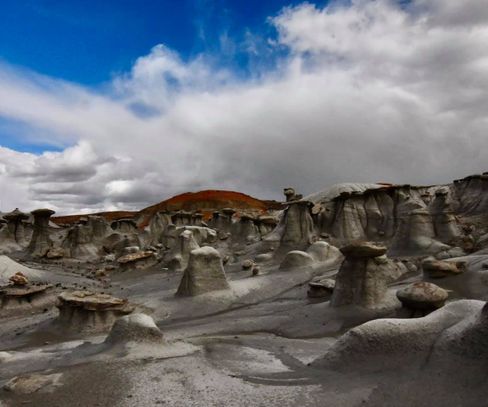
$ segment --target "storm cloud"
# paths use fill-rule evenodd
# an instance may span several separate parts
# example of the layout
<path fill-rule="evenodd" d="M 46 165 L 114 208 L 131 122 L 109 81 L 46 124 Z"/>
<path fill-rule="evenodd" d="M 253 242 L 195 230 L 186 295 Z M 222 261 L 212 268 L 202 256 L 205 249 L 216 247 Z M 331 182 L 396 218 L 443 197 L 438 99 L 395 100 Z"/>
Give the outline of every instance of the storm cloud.
<path fill-rule="evenodd" d="M 308 3 L 284 9 L 268 21 L 277 29 L 278 37 L 268 44 L 279 56 L 274 65 L 245 81 L 214 65 L 205 54 L 187 62 L 161 44 L 136 61 L 131 71 L 114 78 L 109 87 L 97 91 L 0 64 L 0 117 L 23 124 L 18 137 L 25 137 L 26 126 L 44 142 L 65 147 L 60 151 L 37 155 L 0 148 L 0 179 L 2 209 L 50 206 L 62 213 L 108 209 L 134 209 L 184 191 L 208 188 L 233 189 L 266 198 L 279 198 L 283 186 L 294 186 L 305 195 L 342 181 L 384 181 L 426 184 L 448 182 L 454 178 L 486 170 L 488 96 L 488 13 L 484 0 L 417 0 L 406 4 L 383 0 L 369 1 L 334 2 L 322 9 Z"/>

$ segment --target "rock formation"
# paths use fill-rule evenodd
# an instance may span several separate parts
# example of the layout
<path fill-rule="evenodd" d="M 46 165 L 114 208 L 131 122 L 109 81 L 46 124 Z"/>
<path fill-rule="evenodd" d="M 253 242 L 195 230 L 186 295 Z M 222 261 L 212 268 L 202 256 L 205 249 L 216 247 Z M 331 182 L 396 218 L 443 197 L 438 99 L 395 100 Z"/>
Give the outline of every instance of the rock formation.
<path fill-rule="evenodd" d="M 15 210 L 3 216 L 7 223 L 7 229 L 10 236 L 15 242 L 21 246 L 25 244 L 26 237 L 25 232 L 24 223 L 29 217 L 29 215 L 20 211 L 17 207 Z"/>
<path fill-rule="evenodd" d="M 170 250 L 164 259 L 164 264 L 171 270 L 177 271 L 184 270 L 188 264 L 190 253 L 194 250 L 200 248 L 193 236 L 193 232 L 190 230 L 183 230 L 180 234 L 176 243 Z"/>
<path fill-rule="evenodd" d="M 50 218 L 55 212 L 49 209 L 39 209 L 31 212 L 34 217 L 33 234 L 29 245 L 27 249 L 27 252 L 34 257 L 44 257 L 51 247 L 52 247 L 53 243 L 49 235 L 49 222 Z"/>
<path fill-rule="evenodd" d="M 135 251 L 137 252 L 127 254 L 118 258 L 117 261 L 119 264 L 122 271 L 133 269 L 137 269 L 139 270 L 146 269 L 157 264 L 157 260 L 154 252 L 150 251 Z"/>
<path fill-rule="evenodd" d="M 312 202 L 299 200 L 287 202 L 288 205 L 283 215 L 283 231 L 280 242 L 281 246 L 286 247 L 292 247 L 298 249 L 306 249 L 314 240 L 314 227 L 311 212 Z"/>
<path fill-rule="evenodd" d="M 102 331 L 110 328 L 118 317 L 129 314 L 134 310 L 134 306 L 129 303 L 126 299 L 117 298 L 107 294 L 97 293 L 89 291 L 76 291 L 72 292 L 64 292 L 60 294 L 56 305 L 59 310 L 59 315 L 56 322 L 73 332 L 93 332 Z"/>
<path fill-rule="evenodd" d="M 193 250 L 190 254 L 189 262 L 181 281 L 176 294 L 178 296 L 193 296 L 202 294 L 213 291 L 229 289 L 230 287 L 227 281 L 224 269 L 222 263 L 222 258 L 219 252 L 215 249 L 208 246 Z"/>
<path fill-rule="evenodd" d="M 119 344 L 124 344 L 132 342 L 155 343 L 163 343 L 163 335 L 151 317 L 145 314 L 139 313 L 135 313 L 123 316 L 117 319 L 113 325 L 111 331 L 104 342 L 112 345 Z"/>
<path fill-rule="evenodd" d="M 434 284 L 426 282 L 420 282 L 411 284 L 406 287 L 399 290 L 396 294 L 403 306 L 413 310 L 432 311 L 443 306 L 448 297 L 448 292 Z"/>
<path fill-rule="evenodd" d="M 337 274 L 335 288 L 330 302 L 331 306 L 336 307 L 346 305 L 355 305 L 370 308 L 381 307 L 385 299 L 388 284 L 391 280 L 391 275 L 395 266 L 382 256 L 386 253 L 386 247 L 367 242 L 356 242 L 340 249 L 345 258 Z"/>

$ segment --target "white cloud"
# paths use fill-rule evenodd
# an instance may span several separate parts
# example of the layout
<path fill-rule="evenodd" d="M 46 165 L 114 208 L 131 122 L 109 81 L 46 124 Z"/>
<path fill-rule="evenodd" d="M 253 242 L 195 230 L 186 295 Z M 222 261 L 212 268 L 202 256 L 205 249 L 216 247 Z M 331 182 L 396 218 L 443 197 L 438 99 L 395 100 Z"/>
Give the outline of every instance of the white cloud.
<path fill-rule="evenodd" d="M 274 68 L 247 81 L 239 81 L 228 72 L 214 67 L 209 56 L 203 55 L 187 62 L 163 46 L 156 46 L 149 54 L 138 59 L 129 73 L 114 79 L 112 90 L 104 93 L 0 65 L 0 116 L 23 123 L 58 145 L 73 145 L 60 153 L 47 153 L 37 156 L 0 148 L 0 163 L 6 170 L 0 173 L 1 191 L 9 191 L 2 204 L 27 208 L 49 205 L 62 212 L 109 208 L 137 208 L 182 191 L 213 187 L 234 189 L 264 197 L 279 197 L 282 186 L 294 185 L 305 194 L 339 181 L 445 182 L 463 175 L 484 170 L 488 103 L 484 90 L 488 85 L 488 14 L 482 0 L 469 0 L 469 7 L 461 8 L 456 0 L 417 0 L 403 7 L 387 0 L 338 2 L 322 9 L 308 4 L 286 9 L 270 20 L 278 30 L 278 40 L 268 42 L 281 51 L 284 46 L 290 52 Z"/>

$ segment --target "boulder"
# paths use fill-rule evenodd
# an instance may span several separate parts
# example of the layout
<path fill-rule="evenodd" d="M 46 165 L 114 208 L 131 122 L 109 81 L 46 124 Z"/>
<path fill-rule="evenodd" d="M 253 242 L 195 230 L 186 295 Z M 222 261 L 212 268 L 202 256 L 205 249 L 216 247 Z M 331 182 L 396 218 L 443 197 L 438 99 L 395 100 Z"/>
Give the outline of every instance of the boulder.
<path fill-rule="evenodd" d="M 448 297 L 448 292 L 437 285 L 427 282 L 418 282 L 409 285 L 406 287 L 397 291 L 396 295 L 404 307 L 415 310 L 433 310 L 443 306 Z"/>
<path fill-rule="evenodd" d="M 24 286 L 28 285 L 29 282 L 27 277 L 21 272 L 18 272 L 9 278 L 9 280 L 14 286 Z"/>
<path fill-rule="evenodd" d="M 466 270 L 466 266 L 464 262 L 451 262 L 436 260 L 427 259 L 422 262 L 422 267 L 424 274 L 430 278 L 441 278 L 449 276 L 461 274 Z"/>

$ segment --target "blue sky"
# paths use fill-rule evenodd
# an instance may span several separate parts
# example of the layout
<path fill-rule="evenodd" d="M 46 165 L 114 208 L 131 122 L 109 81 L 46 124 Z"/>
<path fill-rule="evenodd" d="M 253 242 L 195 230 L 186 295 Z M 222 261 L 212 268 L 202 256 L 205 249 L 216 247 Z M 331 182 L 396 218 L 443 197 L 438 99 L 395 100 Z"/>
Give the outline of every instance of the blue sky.
<path fill-rule="evenodd" d="M 221 47 L 221 36 L 226 35 L 233 41 L 238 43 L 244 40 L 246 31 L 272 38 L 274 29 L 267 23 L 267 17 L 276 15 L 283 7 L 300 3 L 292 0 L 106 0 L 3 0 L 1 4 L 0 23 L 0 56 L 9 63 L 23 66 L 43 74 L 87 85 L 96 85 L 110 80 L 111 76 L 129 69 L 137 57 L 146 54 L 155 45 L 161 43 L 176 51 L 185 59 L 203 52 L 213 52 L 224 64 L 235 64 L 233 68 L 246 70 L 247 58 L 237 53 L 230 58 Z"/>
<path fill-rule="evenodd" d="M 49 206 L 61 213 L 140 208 L 180 192 L 216 188 L 237 190 L 265 198 L 280 198 L 282 186 L 293 186 L 306 195 L 338 182 L 389 182 L 428 184 L 448 181 L 466 174 L 485 171 L 486 125 L 488 74 L 488 10 L 485 0 L 337 0 L 310 2 L 284 0 L 107 1 L 1 0 L 0 5 L 0 189 L 5 208 L 22 207 L 28 209 Z"/>
<path fill-rule="evenodd" d="M 258 46 L 260 40 L 262 49 L 258 56 L 260 64 L 273 63 L 273 55 L 266 56 L 267 41 L 276 37 L 275 29 L 268 23 L 267 18 L 275 15 L 284 7 L 299 4 L 296 0 L 118 0 L 110 1 L 88 0 L 2 0 L 0 11 L 0 58 L 9 64 L 28 69 L 43 75 L 76 83 L 93 88 L 99 87 L 110 81 L 113 77 L 129 70 L 137 58 L 148 53 L 155 44 L 162 44 L 175 51 L 185 60 L 200 54 L 210 55 L 215 64 L 233 71 L 234 75 L 246 78 L 253 67 L 253 56 L 241 46 L 246 40 L 246 36 L 252 35 Z M 0 118 L 0 145 L 20 151 L 38 153 L 48 150 L 59 151 L 64 147 L 46 143 L 40 139 L 29 135 L 29 129 L 19 132 L 18 123 Z M 13 133 L 9 130 L 15 127 L 17 131 Z"/>

